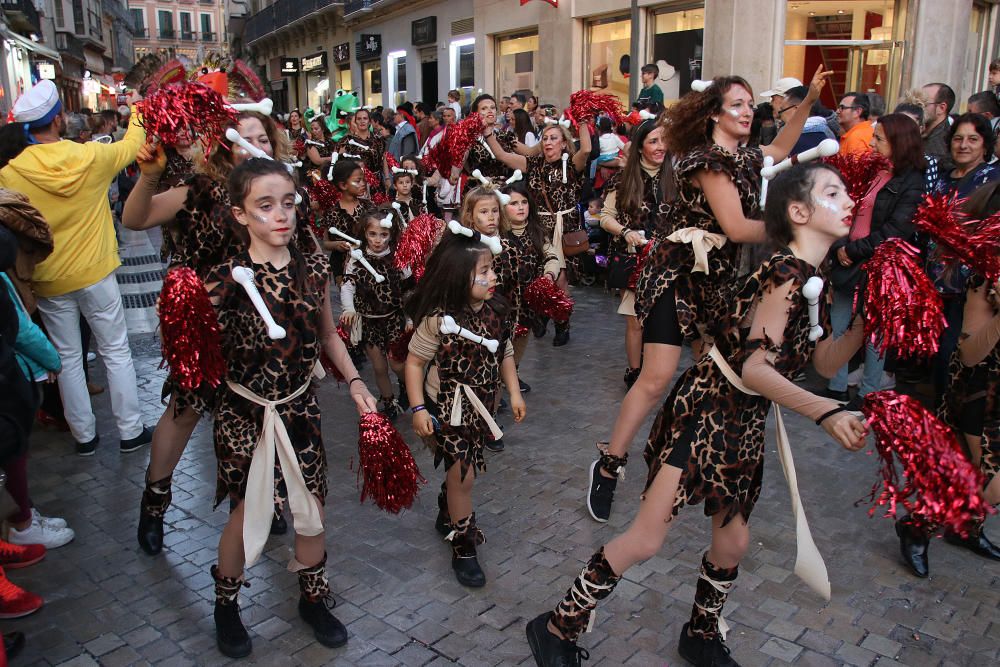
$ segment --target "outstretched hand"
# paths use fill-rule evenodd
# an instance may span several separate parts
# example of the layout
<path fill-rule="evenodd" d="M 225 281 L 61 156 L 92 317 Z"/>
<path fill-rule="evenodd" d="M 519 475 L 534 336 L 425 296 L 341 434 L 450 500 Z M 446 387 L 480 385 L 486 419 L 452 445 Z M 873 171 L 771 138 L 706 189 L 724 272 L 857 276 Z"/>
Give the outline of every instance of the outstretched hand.
<path fill-rule="evenodd" d="M 832 70 L 823 70 L 823 64 L 819 65 L 809 85 L 809 90 L 805 102 L 809 105 L 819 99 L 821 92 L 826 85 L 830 76 L 834 73 Z"/>

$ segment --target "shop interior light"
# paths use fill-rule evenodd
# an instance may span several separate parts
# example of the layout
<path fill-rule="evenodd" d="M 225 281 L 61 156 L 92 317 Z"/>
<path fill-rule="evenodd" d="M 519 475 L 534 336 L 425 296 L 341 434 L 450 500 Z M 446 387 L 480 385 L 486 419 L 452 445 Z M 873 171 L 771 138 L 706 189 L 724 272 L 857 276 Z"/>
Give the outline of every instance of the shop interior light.
<path fill-rule="evenodd" d="M 449 45 L 449 53 L 450 89 L 454 89 L 458 88 L 459 62 L 459 51 L 461 47 L 475 45 L 475 37 L 471 37 L 452 41 Z"/>

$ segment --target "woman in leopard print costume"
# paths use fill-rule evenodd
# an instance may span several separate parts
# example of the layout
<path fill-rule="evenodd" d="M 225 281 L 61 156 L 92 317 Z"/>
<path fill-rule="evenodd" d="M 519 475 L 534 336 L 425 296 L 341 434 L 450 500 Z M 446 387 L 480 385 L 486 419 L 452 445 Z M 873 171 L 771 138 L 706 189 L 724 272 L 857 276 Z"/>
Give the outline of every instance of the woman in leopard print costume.
<path fill-rule="evenodd" d="M 325 573 L 323 506 L 327 488 L 327 463 L 321 435 L 321 413 L 310 380 L 319 364 L 320 351 L 325 352 L 348 381 L 352 399 L 360 414 L 375 410 L 375 401 L 359 377 L 336 330 L 330 308 L 328 265 L 321 254 L 304 255 L 290 243 L 295 231 L 295 183 L 282 165 L 268 160 L 252 159 L 233 170 L 228 182 L 235 220 L 249 232 L 249 247 L 208 272 L 205 285 L 218 316 L 227 377 L 220 388 L 213 431 L 218 470 L 215 503 L 228 499 L 232 509 L 220 540 L 218 563 L 210 569 L 216 584 L 215 621 L 219 650 L 228 657 L 242 657 L 251 653 L 251 641 L 240 618 L 237 598 L 245 566 L 253 565 L 265 547 L 270 517 L 270 499 L 275 491 L 275 461 L 279 466 L 293 516 L 296 533 L 294 557 L 288 569 L 298 573 L 300 588 L 299 612 L 323 646 L 338 647 L 347 641 L 346 629 L 329 611 L 330 588 Z M 274 339 L 246 290 L 258 291 L 264 307 L 285 335 Z M 250 288 L 244 285 L 240 276 L 249 269 Z"/>
<path fill-rule="evenodd" d="M 389 374 L 390 368 L 397 375 L 400 399 L 404 399 L 403 364 L 388 357 L 389 346 L 402 336 L 406 327 L 406 319 L 403 309 L 403 296 L 409 285 L 410 269 L 397 269 L 394 263 L 394 251 L 399 238 L 401 222 L 399 213 L 389 206 L 363 214 L 353 234 L 362 241 L 363 257 L 383 280 L 379 282 L 374 275 L 355 258 L 349 258 L 340 292 L 343 311 L 339 320 L 351 333 L 351 344 L 361 346 L 371 363 L 381 398 L 380 411 L 392 420 L 403 407 L 396 399 Z M 384 227 L 383 223 L 391 224 L 389 228 Z"/>
<path fill-rule="evenodd" d="M 712 517 L 712 544 L 702 561 L 691 618 L 680 634 L 679 653 L 696 666 L 737 666 L 724 642 L 721 612 L 749 542 L 748 520 L 759 495 L 763 468 L 764 422 L 773 401 L 815 420 L 847 450 L 862 448 L 868 425 L 834 401 L 811 394 L 790 381 L 811 359 L 822 374 L 831 374 L 862 345 L 864 336 L 860 317 L 842 338 L 814 341 L 810 310 L 801 291 L 806 281 L 817 274 L 832 244 L 849 233 L 853 205 L 839 173 L 826 165 L 813 163 L 792 168 L 772 182 L 766 217 L 768 236 L 781 248 L 734 292 L 733 308 L 715 339 L 715 348 L 681 376 L 657 418 L 644 453 L 650 469 L 643 500 L 629 529 L 596 552 L 554 612 L 543 613 L 527 625 L 528 641 L 539 665 L 555 664 L 561 656 L 570 664 L 583 650 L 575 645 L 600 600 L 606 598 L 629 567 L 657 554 L 681 505 L 705 502 L 705 514 Z M 817 319 L 829 332 L 828 299 Z"/>
<path fill-rule="evenodd" d="M 439 499 L 436 529 L 452 543 L 452 565 L 460 584 L 472 587 L 485 586 L 485 576 L 476 558 L 476 546 L 485 541 L 472 508 L 472 487 L 477 474 L 485 469 L 483 449 L 487 437 L 503 437 L 489 411 L 497 399 L 501 378 L 508 389 L 514 421 L 522 422 L 526 408 L 517 383 L 507 306 L 502 297 L 494 296 L 497 278 L 491 267 L 492 256 L 475 232 L 473 238 L 447 233 L 428 259 L 425 272 L 407 306 L 407 312 L 417 325 L 409 346 L 405 374 L 415 433 L 433 444 L 435 467 L 443 462 L 446 472 Z"/>
<path fill-rule="evenodd" d="M 323 249 L 330 252 L 331 273 L 338 286 L 342 284 L 345 266 L 352 248 L 351 244 L 340 237 L 330 233 L 329 229 L 334 228 L 343 233 L 356 238 L 355 232 L 362 218 L 370 211 L 374 209 L 374 204 L 366 196 L 367 186 L 361 164 L 355 160 L 341 159 L 334 166 L 331 181 L 340 192 L 340 198 L 332 208 L 322 211 L 320 225 L 324 230 Z"/>
<path fill-rule="evenodd" d="M 323 119 L 313 119 L 310 123 L 310 135 L 306 147 L 305 155 L 312 167 L 320 170 L 323 175 L 327 171 L 332 160 L 332 155 L 337 146 L 330 136 L 330 132 Z"/>
<path fill-rule="evenodd" d="M 349 119 L 349 133 L 337 143 L 336 149 L 341 159 L 347 158 L 363 164 L 369 171 L 378 176 L 378 183 L 368 194 L 369 199 L 376 200 L 377 195 L 386 195 L 385 178 L 387 173 L 386 156 L 386 144 L 385 139 L 372 131 L 370 111 L 362 108 L 354 112 Z"/>
<path fill-rule="evenodd" d="M 160 181 L 169 165 L 164 149 L 146 145 L 137 156 L 141 175 L 124 208 L 122 221 L 127 228 L 138 230 L 164 226 L 164 245 L 170 248 L 170 268 L 189 267 L 203 280 L 211 268 L 227 260 L 245 247 L 245 236 L 232 216 L 230 198 L 224 182 L 231 170 L 250 156 L 224 138 L 200 169 L 183 183 L 160 192 Z M 212 411 L 216 391 L 206 384 L 192 390 L 182 389 L 172 374 L 164 383 L 162 394 L 167 406 L 154 431 L 145 489 L 141 501 L 137 538 L 142 549 L 151 556 L 159 553 L 163 545 L 163 518 L 171 502 L 172 474 L 201 416 Z M 267 154 L 281 161 L 289 157 L 287 140 L 269 117 L 245 111 L 238 116 L 237 129 L 243 138 Z M 303 254 L 313 254 L 318 248 L 314 235 L 303 217 L 295 235 L 296 244 Z"/>
<path fill-rule="evenodd" d="M 615 473 L 621 473 L 628 460 L 628 450 L 639 429 L 665 392 L 678 366 L 683 343 L 689 342 L 696 356 L 709 349 L 731 309 L 732 291 L 737 280 L 741 244 L 765 241 L 764 227 L 760 217 L 760 171 L 765 155 L 781 161 L 794 146 L 808 116 L 811 105 L 818 98 L 830 73 L 818 68 L 806 96 L 773 143 L 762 148 L 746 146 L 754 111 L 752 90 L 746 81 L 738 76 L 718 77 L 702 93 L 691 92 L 662 115 L 665 142 L 677 161 L 672 166 L 673 200 L 661 203 L 661 230 L 645 261 L 636 288 L 635 312 L 642 331 L 643 361 L 641 372 L 622 403 L 608 444 L 599 443 L 600 460 L 591 467 L 587 506 L 592 518 L 603 523 L 609 519 L 616 482 Z"/>
<path fill-rule="evenodd" d="M 498 187 L 512 175 L 512 169 L 498 157 L 495 151 L 484 139 L 480 138 L 470 147 L 461 170 L 456 167 L 453 171 L 453 182 L 457 182 L 457 174 L 462 171 L 465 181 L 462 190 L 463 198 L 472 189 L 482 184 L 471 175 L 478 169 L 482 175 L 490 180 Z M 481 94 L 472 102 L 471 111 L 480 115 L 485 128 L 494 129 L 497 124 L 497 107 L 495 98 L 488 94 Z M 507 152 L 518 152 L 520 145 L 512 131 L 497 130 L 495 138 Z M 526 150 L 522 143 L 520 149 Z"/>
<path fill-rule="evenodd" d="M 557 283 L 563 290 L 568 290 L 567 267 L 573 265 L 573 260 L 567 260 L 562 251 L 562 237 L 564 233 L 575 231 L 581 228 L 579 205 L 582 194 L 586 166 L 592 147 L 589 126 L 582 126 L 580 133 L 580 148 L 571 154 L 573 140 L 569 130 L 558 124 L 547 126 L 541 133 L 541 154 L 528 156 L 512 153 L 504 149 L 497 140 L 491 127 L 484 130 L 487 143 L 499 160 L 512 169 L 520 169 L 524 174 L 530 189 L 541 196 L 537 198 L 540 207 L 539 212 L 545 227 L 546 240 L 552 244 L 559 260 L 560 272 Z M 553 341 L 554 346 L 564 346 L 569 340 L 569 321 L 556 324 L 556 332 Z"/>

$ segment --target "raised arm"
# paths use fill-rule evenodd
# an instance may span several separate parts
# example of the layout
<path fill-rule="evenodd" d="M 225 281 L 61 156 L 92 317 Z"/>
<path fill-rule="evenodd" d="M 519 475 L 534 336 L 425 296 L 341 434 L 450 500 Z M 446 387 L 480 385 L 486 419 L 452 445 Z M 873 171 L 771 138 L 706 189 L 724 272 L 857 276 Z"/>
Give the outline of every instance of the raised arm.
<path fill-rule="evenodd" d="M 153 147 L 149 144 L 144 144 L 136 156 L 140 169 L 140 176 L 124 205 L 122 216 L 122 223 L 127 229 L 138 230 L 147 229 L 168 223 L 174 219 L 183 206 L 188 194 L 188 186 L 175 187 L 160 194 L 156 194 L 160 177 L 165 169 L 166 159 L 162 146 Z"/>
<path fill-rule="evenodd" d="M 763 155 L 773 157 L 776 162 L 782 161 L 788 155 L 799 139 L 805 123 L 810 114 L 813 103 L 818 100 L 821 92 L 825 86 L 828 78 L 833 72 L 824 70 L 822 63 L 817 69 L 809 86 L 809 91 L 806 97 L 796 108 L 791 117 L 770 145 L 762 147 Z"/>
<path fill-rule="evenodd" d="M 498 160 L 510 168 L 515 170 L 519 169 L 523 172 L 527 172 L 527 158 L 523 155 L 509 152 L 504 149 L 497 140 L 494 132 L 491 128 L 484 131 L 483 135 L 488 145 Z"/>
<path fill-rule="evenodd" d="M 749 219 L 744 215 L 738 190 L 729 176 L 722 172 L 702 170 L 695 174 L 693 182 L 704 191 L 707 200 L 712 211 L 729 240 L 736 243 L 753 243 L 765 241 L 766 235 L 763 220 Z"/>
<path fill-rule="evenodd" d="M 108 144 L 92 143 L 95 154 L 95 161 L 97 167 L 108 171 L 109 180 L 134 161 L 140 149 L 146 142 L 146 132 L 139 123 L 140 115 L 133 109 L 127 131 L 121 141 Z"/>
<path fill-rule="evenodd" d="M 588 160 L 593 148 L 592 137 L 588 123 L 580 123 L 579 130 L 580 147 L 572 157 L 572 161 L 576 171 L 581 172 L 585 170 Z"/>

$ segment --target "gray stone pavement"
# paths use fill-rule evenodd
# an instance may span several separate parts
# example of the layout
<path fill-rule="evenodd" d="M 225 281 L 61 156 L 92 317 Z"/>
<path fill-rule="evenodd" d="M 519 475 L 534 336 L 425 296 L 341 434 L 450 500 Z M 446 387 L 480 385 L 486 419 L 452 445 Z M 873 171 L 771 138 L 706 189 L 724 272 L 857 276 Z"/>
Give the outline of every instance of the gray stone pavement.
<path fill-rule="evenodd" d="M 413 509 L 393 517 L 357 500 L 356 421 L 344 389 L 329 382 L 319 387 L 330 466 L 331 489 L 326 510 L 329 577 L 351 637 L 345 649 L 329 650 L 316 643 L 297 615 L 297 578 L 286 571 L 292 537 L 272 538 L 241 596 L 242 613 L 254 640 L 253 663 L 267 665 L 530 665 L 523 627 L 526 620 L 556 603 L 591 552 L 626 527 L 637 505 L 645 474 L 638 441 L 609 524 L 593 523 L 584 506 L 585 483 L 596 440 L 607 436 L 622 392 L 623 326 L 614 298 L 593 287 L 578 290 L 573 340 L 566 348 L 552 349 L 551 336 L 530 344 L 521 374 L 531 385 L 526 422 L 508 428 L 504 453 L 487 454 L 488 471 L 476 481 L 475 500 L 480 524 L 489 538 L 480 555 L 490 583 L 480 591 L 461 588 L 451 573 L 449 548 L 434 531 L 435 495 L 442 476 L 422 446 L 413 450 L 428 482 Z M 817 544 L 827 561 L 833 586 L 833 600 L 823 602 L 793 575 L 794 537 L 789 501 L 773 446 L 769 444 L 764 493 L 753 517 L 751 548 L 726 611 L 733 655 L 744 665 L 991 665 L 1000 657 L 1000 567 L 936 540 L 930 547 L 932 578 L 918 581 L 900 567 L 891 521 L 867 517 L 865 505 L 855 506 L 875 481 L 876 462 L 869 453 L 848 454 L 806 419 L 788 415 L 804 502 Z M 9 573 L 13 581 L 44 596 L 47 605 L 32 617 L 0 623 L 0 629 L 26 631 L 28 646 L 18 665 L 215 665 L 227 662 L 215 649 L 212 616 L 213 585 L 209 573 L 226 513 L 211 507 L 215 478 L 210 423 L 202 421 L 175 474 L 174 503 L 167 517 L 166 550 L 154 559 L 141 554 L 134 540 L 147 451 L 120 456 L 106 394 L 95 398 L 102 442 L 95 458 L 78 458 L 66 433 L 36 432 L 30 465 L 33 499 L 45 514 L 65 517 L 78 534 L 74 543 L 50 553 L 41 564 Z M 599 610 L 595 630 L 580 641 L 591 653 L 590 665 L 681 665 L 675 641 L 689 613 L 701 555 L 708 545 L 709 524 L 698 507 L 683 512 L 661 554 L 629 571 L 613 596 Z M 153 334 L 132 336 L 140 393 L 147 424 L 153 425 L 161 414 L 158 341 Z M 398 421 L 411 443 L 416 443 L 405 416 Z M 98 381 L 104 376 L 98 361 L 93 367 Z"/>

